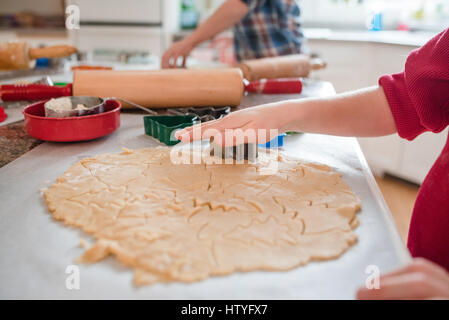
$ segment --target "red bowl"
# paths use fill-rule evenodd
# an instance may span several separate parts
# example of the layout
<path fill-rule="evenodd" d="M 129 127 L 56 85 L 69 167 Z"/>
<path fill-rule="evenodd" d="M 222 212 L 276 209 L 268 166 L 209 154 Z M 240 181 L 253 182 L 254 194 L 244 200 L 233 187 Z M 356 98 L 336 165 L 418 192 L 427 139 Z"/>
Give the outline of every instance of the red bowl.
<path fill-rule="evenodd" d="M 35 138 L 46 141 L 69 142 L 90 140 L 108 135 L 115 131 L 120 125 L 120 113 L 121 103 L 116 100 L 109 100 L 105 101 L 104 112 L 97 114 L 77 117 L 55 118 L 45 117 L 45 112 L 44 105 L 48 100 L 28 105 L 23 111 L 26 129 L 29 135 Z"/>

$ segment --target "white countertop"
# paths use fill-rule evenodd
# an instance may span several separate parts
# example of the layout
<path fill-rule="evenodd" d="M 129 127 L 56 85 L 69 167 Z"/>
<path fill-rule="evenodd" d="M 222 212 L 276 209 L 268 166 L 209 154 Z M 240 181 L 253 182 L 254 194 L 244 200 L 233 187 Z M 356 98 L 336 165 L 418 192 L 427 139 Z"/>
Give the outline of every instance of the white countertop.
<path fill-rule="evenodd" d="M 418 47 L 423 45 L 434 36 L 438 33 L 419 31 L 415 32 L 391 30 L 387 31 L 350 30 L 341 30 L 325 28 L 304 28 L 303 30 L 306 38 L 312 40 L 346 41 L 357 42 L 370 42 L 388 44 Z"/>
<path fill-rule="evenodd" d="M 439 32 L 421 31 L 412 31 L 414 32 L 406 31 L 389 30 L 381 31 L 371 31 L 359 29 L 349 29 L 317 28 L 310 28 L 306 27 L 302 29 L 305 37 L 310 40 L 348 41 L 359 42 L 370 42 L 418 47 L 423 45 L 434 36 Z M 189 30 L 180 30 L 174 34 L 181 36 L 187 36 L 193 31 Z M 232 32 L 227 31 L 222 34 L 226 34 L 232 38 Z"/>

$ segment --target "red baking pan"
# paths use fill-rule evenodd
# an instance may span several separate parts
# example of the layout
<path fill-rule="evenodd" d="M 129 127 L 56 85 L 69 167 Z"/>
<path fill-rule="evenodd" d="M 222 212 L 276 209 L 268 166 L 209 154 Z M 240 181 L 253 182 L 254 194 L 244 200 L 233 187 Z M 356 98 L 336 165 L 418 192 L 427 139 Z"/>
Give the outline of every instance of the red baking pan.
<path fill-rule="evenodd" d="M 120 111 L 121 105 L 119 101 L 111 99 L 104 102 L 104 112 L 97 114 L 82 116 L 61 118 L 45 117 L 45 110 L 44 105 L 48 100 L 32 104 L 26 107 L 23 111 L 26 129 L 29 135 L 35 138 L 46 141 L 65 142 L 83 141 L 90 140 L 105 136 L 110 134 L 120 127 Z"/>

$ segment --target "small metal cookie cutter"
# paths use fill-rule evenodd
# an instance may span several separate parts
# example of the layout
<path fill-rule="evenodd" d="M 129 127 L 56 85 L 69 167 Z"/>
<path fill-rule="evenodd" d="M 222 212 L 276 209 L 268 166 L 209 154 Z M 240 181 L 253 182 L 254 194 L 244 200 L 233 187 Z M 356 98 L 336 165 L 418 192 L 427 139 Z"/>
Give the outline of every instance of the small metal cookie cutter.
<path fill-rule="evenodd" d="M 220 157 L 223 159 L 227 159 L 231 158 L 237 161 L 247 160 L 250 162 L 255 162 L 258 156 L 258 145 L 254 143 L 248 143 L 232 146 L 227 147 L 221 146 L 217 144 L 213 141 L 213 136 L 210 139 L 210 155 Z"/>

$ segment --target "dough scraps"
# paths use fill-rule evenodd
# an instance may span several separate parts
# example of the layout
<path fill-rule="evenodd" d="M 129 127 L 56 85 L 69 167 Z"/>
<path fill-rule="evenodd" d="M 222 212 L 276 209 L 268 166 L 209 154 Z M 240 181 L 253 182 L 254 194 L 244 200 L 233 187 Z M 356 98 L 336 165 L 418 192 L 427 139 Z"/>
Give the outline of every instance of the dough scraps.
<path fill-rule="evenodd" d="M 360 201 L 342 179 L 340 174 L 323 165 L 302 162 L 283 155 L 260 155 L 257 163 L 233 164 L 171 164 L 170 149 L 165 147 L 123 151 L 119 154 L 104 154 L 82 160 L 74 164 L 44 193 L 47 205 L 53 216 L 67 225 L 77 227 L 92 235 L 96 242 L 78 259 L 82 262 L 96 262 L 114 254 L 120 262 L 134 269 L 134 284 L 139 285 L 176 281 L 191 282 L 239 271 L 267 270 L 272 271 L 288 270 L 315 260 L 335 259 L 358 240 L 353 230 L 358 224 L 356 213 L 360 208 Z M 260 175 L 261 168 L 274 161 L 278 162 L 277 174 Z"/>

